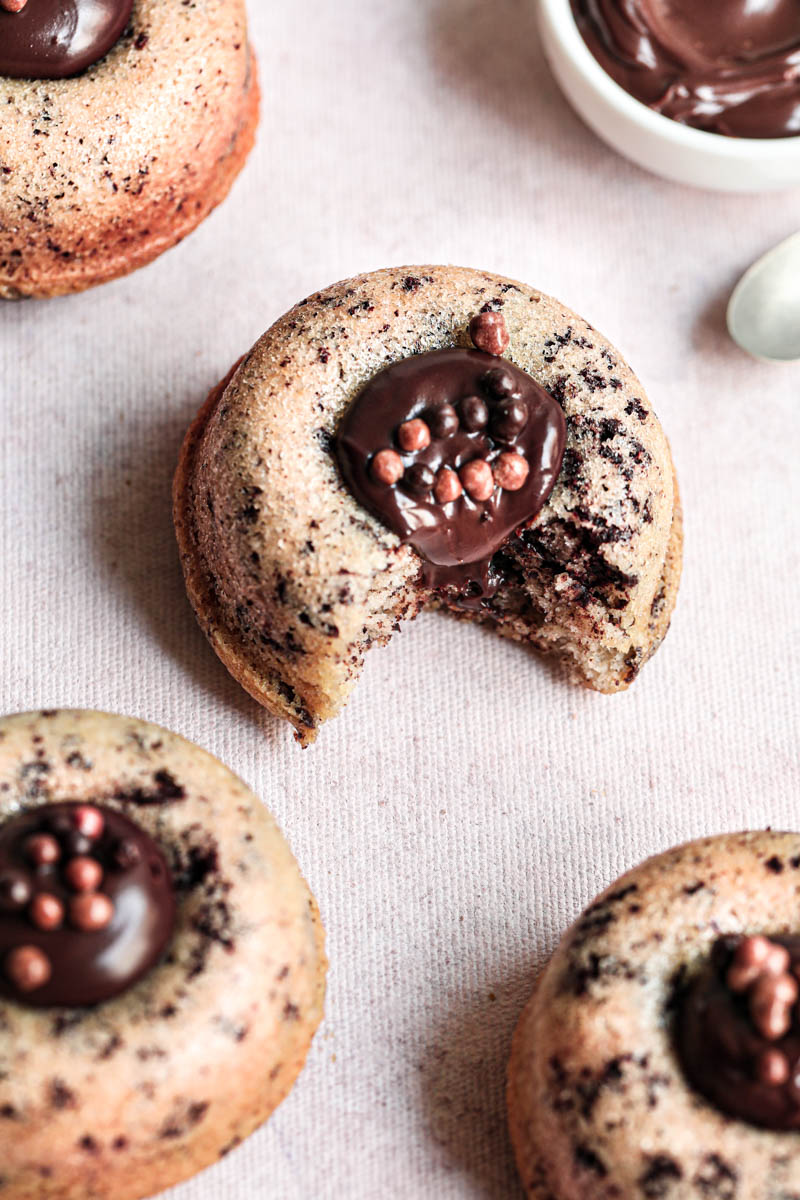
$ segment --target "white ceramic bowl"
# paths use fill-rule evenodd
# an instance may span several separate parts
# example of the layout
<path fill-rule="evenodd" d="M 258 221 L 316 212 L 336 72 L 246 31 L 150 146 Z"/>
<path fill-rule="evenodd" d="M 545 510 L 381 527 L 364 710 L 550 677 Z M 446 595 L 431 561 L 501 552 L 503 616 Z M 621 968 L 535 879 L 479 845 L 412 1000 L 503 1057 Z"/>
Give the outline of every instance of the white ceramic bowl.
<path fill-rule="evenodd" d="M 612 147 L 647 170 L 678 182 L 722 191 L 745 192 L 767 191 L 800 186 L 800 136 L 778 139 L 748 139 L 728 137 L 691 128 L 655 112 L 629 94 L 609 76 L 590 51 L 576 25 L 569 0 L 538 0 L 541 32 L 545 52 L 555 76 L 569 102 L 590 128 Z"/>

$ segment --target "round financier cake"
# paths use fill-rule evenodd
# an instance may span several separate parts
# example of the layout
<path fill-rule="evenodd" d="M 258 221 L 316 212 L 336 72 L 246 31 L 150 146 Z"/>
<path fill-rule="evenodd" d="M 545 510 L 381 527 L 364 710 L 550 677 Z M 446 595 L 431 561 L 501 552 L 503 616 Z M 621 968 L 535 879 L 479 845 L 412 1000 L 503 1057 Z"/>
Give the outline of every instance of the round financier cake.
<path fill-rule="evenodd" d="M 73 292 L 113 279 L 149 262 L 191 232 L 226 195 L 253 144 L 258 114 L 258 89 L 253 56 L 248 43 L 245 0 L 8 0 L 0 1 L 0 298 L 43 297 Z"/>
<path fill-rule="evenodd" d="M 202 626 L 222 661 L 257 700 L 292 723 L 302 743 L 312 741 L 321 722 L 339 713 L 358 677 L 368 648 L 387 641 L 400 620 L 435 604 L 566 661 L 576 679 L 603 692 L 625 689 L 666 634 L 678 586 L 682 541 L 680 509 L 668 443 L 639 382 L 610 344 L 573 312 L 527 286 L 482 271 L 432 266 L 385 270 L 344 281 L 303 301 L 276 322 L 209 398 L 186 437 L 174 485 L 175 523 L 189 595 Z"/>
<path fill-rule="evenodd" d="M 167 1188 L 223 1157 L 261 1124 L 288 1093 L 304 1061 L 322 1012 L 326 963 L 318 911 L 285 840 L 261 802 L 214 757 L 170 732 L 136 719 L 82 711 L 48 711 L 0 719 L 0 1198 L 6 1200 L 136 1200 Z"/>
<path fill-rule="evenodd" d="M 646 861 L 606 889 L 565 935 L 541 977 L 515 1032 L 509 1068 L 508 1095 L 510 1126 L 519 1169 L 528 1196 L 536 1200 L 789 1200 L 800 1197 L 800 1008 L 800 834 L 765 832 L 720 836 L 693 842 Z"/>

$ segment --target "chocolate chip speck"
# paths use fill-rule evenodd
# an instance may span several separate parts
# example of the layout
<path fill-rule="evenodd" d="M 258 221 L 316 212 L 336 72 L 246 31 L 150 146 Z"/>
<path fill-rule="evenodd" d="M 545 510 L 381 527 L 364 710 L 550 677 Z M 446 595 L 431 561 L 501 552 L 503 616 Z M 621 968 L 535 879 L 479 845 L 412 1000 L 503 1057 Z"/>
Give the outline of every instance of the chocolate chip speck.
<path fill-rule="evenodd" d="M 640 422 L 645 422 L 648 418 L 648 413 L 645 407 L 638 398 L 633 398 L 628 403 L 625 409 L 626 415 L 634 415 L 638 418 Z"/>
<path fill-rule="evenodd" d="M 738 1172 L 716 1153 L 707 1156 L 694 1178 L 693 1183 L 699 1194 L 706 1200 L 736 1200 L 736 1194 L 738 1190 Z"/>
<path fill-rule="evenodd" d="M 191 1129 L 202 1121 L 206 1114 L 210 1105 L 208 1101 L 193 1102 L 180 1108 L 171 1115 L 159 1130 L 159 1138 L 167 1140 L 183 1137 Z"/>
<path fill-rule="evenodd" d="M 49 1101 L 52 1108 L 59 1110 L 76 1107 L 76 1098 L 74 1094 L 61 1079 L 55 1078 L 50 1081 L 49 1090 Z"/>
<path fill-rule="evenodd" d="M 72 751 L 66 759 L 67 765 L 75 769 L 86 770 L 90 770 L 92 766 L 92 762 L 88 760 L 78 751 Z"/>
<path fill-rule="evenodd" d="M 641 1195 L 649 1200 L 662 1200 L 669 1196 L 673 1183 L 683 1178 L 683 1171 L 677 1162 L 672 1158 L 666 1155 L 657 1155 L 651 1159 L 648 1166 L 638 1180 L 638 1185 Z"/>
<path fill-rule="evenodd" d="M 183 799 L 185 796 L 185 790 L 174 778 L 169 771 L 162 769 L 155 773 L 154 778 L 163 799 Z"/>
<path fill-rule="evenodd" d="M 599 1177 L 603 1178 L 607 1176 L 608 1170 L 598 1154 L 584 1143 L 575 1147 L 574 1155 L 576 1163 L 582 1168 L 595 1174 Z"/>

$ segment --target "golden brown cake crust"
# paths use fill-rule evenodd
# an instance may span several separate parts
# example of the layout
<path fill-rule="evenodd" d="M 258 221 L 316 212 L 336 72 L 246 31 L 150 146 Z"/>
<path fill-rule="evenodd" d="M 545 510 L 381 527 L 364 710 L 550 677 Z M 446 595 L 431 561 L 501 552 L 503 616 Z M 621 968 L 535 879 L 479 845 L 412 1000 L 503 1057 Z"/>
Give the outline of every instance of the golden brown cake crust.
<path fill-rule="evenodd" d="M 509 1120 L 518 1166 L 528 1196 L 535 1200 L 783 1200 L 800 1195 L 800 1161 L 795 1152 L 798 1134 L 758 1128 L 724 1114 L 688 1085 L 671 1037 L 676 980 L 691 976 L 720 935 L 797 933 L 797 897 L 800 886 L 800 834 L 768 831 L 717 836 L 691 842 L 646 861 L 607 887 L 565 935 L 538 982 L 514 1035 L 508 1078 Z"/>
<path fill-rule="evenodd" d="M 660 643 L 669 624 L 680 576 L 682 525 L 668 444 L 638 380 L 605 339 L 561 304 L 522 284 L 484 272 L 451 267 L 427 266 L 384 270 L 341 282 L 297 305 L 271 328 L 205 405 L 186 437 L 174 485 L 175 522 L 188 591 L 201 625 L 224 663 L 259 702 L 293 723 L 302 742 L 312 741 L 321 722 L 338 713 L 354 684 L 368 647 L 387 641 L 400 618 L 415 615 L 431 598 L 421 587 L 417 554 L 358 505 L 340 478 L 330 446 L 339 421 L 353 395 L 381 368 L 403 357 L 447 346 L 468 344 L 468 319 L 486 304 L 503 312 L 511 334 L 510 358 L 556 396 L 567 417 L 567 450 L 559 481 L 544 509 L 507 552 L 508 584 L 479 616 L 504 634 L 566 660 L 577 680 L 604 692 L 624 689 Z"/>
<path fill-rule="evenodd" d="M 0 817 L 51 802 L 88 801 L 116 808 L 141 825 L 157 842 L 171 866 L 178 902 L 176 929 L 165 958 L 134 986 L 113 999 L 89 1009 L 34 1009 L 0 999 L 0 1194 L 9 1200 L 137 1200 L 166 1188 L 217 1161 L 263 1122 L 289 1091 L 302 1066 L 322 1012 L 326 963 L 317 907 L 273 818 L 244 784 L 210 754 L 159 727 L 132 718 L 67 710 L 19 715 L 0 720 Z"/>
<path fill-rule="evenodd" d="M 135 0 L 130 28 L 105 58 L 75 79 L 40 81 L 0 78 L 0 298 L 47 297 L 78 291 L 108 281 L 146 264 L 191 232 L 225 197 L 253 145 L 258 116 L 258 87 L 253 56 L 248 46 L 245 0 Z"/>

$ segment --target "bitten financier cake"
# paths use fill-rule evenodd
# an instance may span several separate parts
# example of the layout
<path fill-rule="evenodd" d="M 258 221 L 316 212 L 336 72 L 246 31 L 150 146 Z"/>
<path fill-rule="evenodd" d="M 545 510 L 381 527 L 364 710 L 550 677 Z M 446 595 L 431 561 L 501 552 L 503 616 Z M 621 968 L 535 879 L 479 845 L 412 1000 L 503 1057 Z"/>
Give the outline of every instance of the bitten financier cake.
<path fill-rule="evenodd" d="M 0 298 L 43 297 L 78 291 L 120 276 L 151 261 L 194 229 L 225 196 L 252 146 L 258 113 L 258 90 L 253 56 L 248 43 L 245 0 L 18 0 L 0 0 Z"/>
<path fill-rule="evenodd" d="M 317 907 L 278 828 L 259 800 L 215 758 L 172 733 L 133 718 L 78 711 L 46 711 L 0 719 L 0 1197 L 4 1200 L 136 1200 L 166 1188 L 224 1157 L 268 1117 L 293 1086 L 321 1017 L 326 963 Z"/>
<path fill-rule="evenodd" d="M 275 323 L 210 397 L 186 437 L 174 485 L 175 522 L 188 591 L 201 625 L 226 666 L 258 701 L 293 724 L 302 743 L 313 741 L 320 724 L 340 711 L 357 679 L 368 648 L 386 642 L 399 621 L 435 604 L 563 660 L 577 680 L 604 693 L 627 688 L 666 634 L 678 587 L 682 540 L 680 507 L 668 443 L 639 382 L 614 348 L 581 318 L 529 286 L 481 271 L 431 266 L 385 270 L 350 279 L 307 298 Z"/>
<path fill-rule="evenodd" d="M 713 837 L 693 842 L 646 861 L 606 889 L 567 932 L 539 980 L 514 1036 L 508 1082 L 509 1126 L 526 1195 L 535 1200 L 790 1200 L 800 1197 L 800 982 L 800 834 L 761 832 Z"/>

